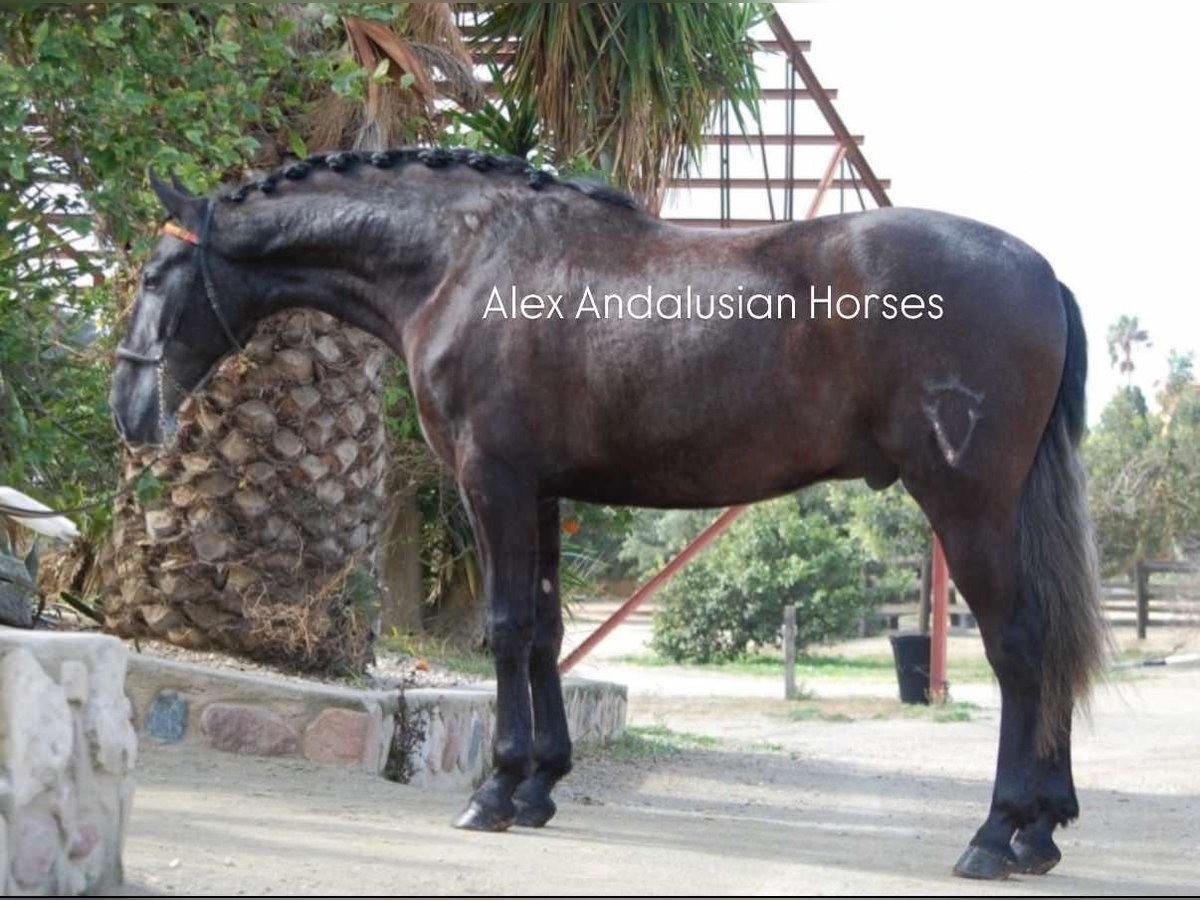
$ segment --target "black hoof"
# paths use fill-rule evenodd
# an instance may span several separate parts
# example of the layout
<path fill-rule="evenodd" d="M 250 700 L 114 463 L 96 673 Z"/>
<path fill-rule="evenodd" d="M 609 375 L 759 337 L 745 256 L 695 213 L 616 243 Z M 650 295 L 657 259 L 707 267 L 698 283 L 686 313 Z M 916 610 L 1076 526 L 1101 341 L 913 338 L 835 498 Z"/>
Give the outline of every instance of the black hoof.
<path fill-rule="evenodd" d="M 953 872 L 958 877 L 981 880 L 1003 880 L 1016 870 L 1017 862 L 1012 850 L 1006 847 L 1004 852 L 1000 852 L 976 845 L 970 845 L 955 865 Z"/>
<path fill-rule="evenodd" d="M 1012 847 L 1017 862 L 1016 871 L 1026 874 L 1039 875 L 1044 875 L 1054 868 L 1061 859 L 1061 852 L 1054 842 L 1048 838 L 1036 841 L 1025 842 L 1019 833 L 1012 841 Z"/>
<path fill-rule="evenodd" d="M 515 811 L 511 808 L 505 812 L 499 812 L 490 810 L 476 801 L 472 801 L 453 823 L 455 828 L 478 831 L 499 832 L 507 830 L 514 822 Z"/>
<path fill-rule="evenodd" d="M 514 798 L 514 805 L 516 809 L 515 824 L 522 827 L 540 828 L 546 825 L 557 812 L 557 807 L 553 800 L 548 797 L 543 797 L 537 800 L 527 801 L 518 796 Z"/>

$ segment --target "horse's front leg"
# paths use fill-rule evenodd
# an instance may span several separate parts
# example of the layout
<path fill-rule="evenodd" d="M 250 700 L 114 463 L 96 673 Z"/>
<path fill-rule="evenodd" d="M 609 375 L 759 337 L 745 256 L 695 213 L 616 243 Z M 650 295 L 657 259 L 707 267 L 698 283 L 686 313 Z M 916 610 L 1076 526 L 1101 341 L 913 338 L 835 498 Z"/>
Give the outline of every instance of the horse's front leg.
<path fill-rule="evenodd" d="M 537 564 L 537 507 L 535 490 L 508 467 L 485 460 L 471 460 L 460 469 L 460 486 L 474 526 L 478 553 L 483 569 L 490 640 L 497 680 L 496 726 L 493 744 L 493 771 L 455 822 L 458 828 L 494 831 L 507 829 L 517 816 L 512 793 L 530 774 L 532 730 L 529 669 L 535 619 L 534 599 Z"/>
<path fill-rule="evenodd" d="M 558 498 L 545 498 L 539 503 L 538 576 L 536 602 L 536 622 L 530 662 L 530 674 L 535 733 L 533 749 L 534 771 L 518 788 L 514 797 L 517 813 L 516 824 L 541 828 L 557 811 L 550 794 L 556 783 L 570 771 L 572 749 L 558 668 L 563 632 L 560 586 L 560 516 Z"/>

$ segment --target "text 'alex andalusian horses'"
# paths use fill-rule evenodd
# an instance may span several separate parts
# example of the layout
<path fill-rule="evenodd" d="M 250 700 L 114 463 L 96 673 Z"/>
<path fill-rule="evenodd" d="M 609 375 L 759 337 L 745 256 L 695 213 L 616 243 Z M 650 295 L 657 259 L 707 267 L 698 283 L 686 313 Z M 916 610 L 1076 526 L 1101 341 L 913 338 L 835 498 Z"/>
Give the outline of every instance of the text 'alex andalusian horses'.
<path fill-rule="evenodd" d="M 962 876 L 1002 877 L 1012 870 L 1046 872 L 1059 858 L 1052 830 L 1079 815 L 1069 762 L 1072 707 L 1085 696 L 1105 650 L 1094 552 L 1077 449 L 1084 425 L 1085 338 L 1076 302 L 1041 256 L 1008 234 L 972 221 L 923 210 L 882 210 L 741 232 L 697 232 L 658 222 L 609 189 L 562 182 L 519 161 L 462 151 L 404 149 L 382 153 L 320 155 L 211 200 L 153 182 L 176 223 L 152 254 L 114 375 L 112 405 L 118 428 L 130 443 L 160 442 L 181 399 L 264 318 L 288 306 L 316 307 L 378 336 L 406 359 L 424 435 L 458 480 L 479 544 L 498 687 L 494 769 L 456 824 L 481 830 L 545 824 L 555 812 L 550 791 L 572 764 L 558 669 L 561 636 L 558 499 L 659 507 L 710 507 L 762 500 L 826 479 L 862 478 L 878 489 L 900 478 L 941 536 L 955 581 L 977 619 L 1002 694 L 999 758 L 991 810 L 955 869 Z"/>

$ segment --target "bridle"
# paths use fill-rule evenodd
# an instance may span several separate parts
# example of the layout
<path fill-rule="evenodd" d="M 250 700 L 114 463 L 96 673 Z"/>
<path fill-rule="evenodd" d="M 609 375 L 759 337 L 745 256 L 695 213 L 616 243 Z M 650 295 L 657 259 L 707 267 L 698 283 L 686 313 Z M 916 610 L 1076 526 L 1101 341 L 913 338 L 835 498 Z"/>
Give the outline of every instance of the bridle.
<path fill-rule="evenodd" d="M 171 222 L 165 223 L 161 232 L 195 246 L 199 256 L 199 263 L 207 301 L 229 343 L 229 349 L 242 353 L 243 349 L 221 308 L 213 280 L 208 253 L 215 210 L 215 201 L 209 200 L 206 206 L 200 235 Z M 168 430 L 163 381 L 167 376 L 165 362 L 166 348 L 175 337 L 179 329 L 184 307 L 181 302 L 174 311 L 172 319 L 155 349 L 148 353 L 141 353 L 119 345 L 115 352 L 117 358 L 137 365 L 150 366 L 155 369 L 159 424 L 164 433 Z"/>
<path fill-rule="evenodd" d="M 214 201 L 209 200 L 206 208 L 200 235 L 170 222 L 166 223 L 161 230 L 163 234 L 171 236 L 197 247 L 202 277 L 208 303 L 232 348 L 243 353 L 243 348 L 222 311 L 217 295 L 206 250 L 209 245 L 215 209 Z M 31 510 L 0 503 L 0 516 L 9 516 L 24 519 L 40 519 L 86 512 L 109 504 L 136 488 L 142 476 L 161 460 L 164 454 L 160 454 L 143 466 L 140 473 L 119 490 L 103 498 L 69 509 L 53 509 Z M 153 366 L 157 371 L 157 384 L 160 421 L 165 415 L 163 403 L 163 386 L 165 349 L 178 331 L 183 309 L 181 304 L 174 317 L 156 349 L 146 355 L 119 345 L 115 353 L 118 358 L 138 365 Z"/>
<path fill-rule="evenodd" d="M 207 301 L 228 341 L 231 349 L 242 352 L 242 347 L 221 308 L 214 284 L 207 249 L 209 245 L 216 204 L 210 199 L 206 206 L 200 235 L 169 222 L 163 226 L 162 232 L 197 247 L 201 273 Z M 179 304 L 167 329 L 155 350 L 147 355 L 119 345 L 115 352 L 118 358 L 135 364 L 153 366 L 159 370 L 161 406 L 161 381 L 166 347 L 176 335 L 184 309 L 183 305 Z"/>

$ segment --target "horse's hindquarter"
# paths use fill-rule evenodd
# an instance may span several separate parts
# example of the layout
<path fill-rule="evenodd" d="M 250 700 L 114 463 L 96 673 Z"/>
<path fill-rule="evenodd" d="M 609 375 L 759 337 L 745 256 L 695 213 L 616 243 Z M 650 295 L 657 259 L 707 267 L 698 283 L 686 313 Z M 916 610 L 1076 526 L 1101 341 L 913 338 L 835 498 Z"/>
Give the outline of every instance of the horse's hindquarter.
<path fill-rule="evenodd" d="M 896 209 L 847 218 L 852 269 L 864 283 L 859 292 L 940 297 L 941 316 L 925 315 L 915 319 L 880 319 L 864 336 L 863 376 L 872 382 L 866 392 L 875 398 L 874 435 L 881 449 L 913 482 L 932 479 L 954 483 L 967 502 L 973 502 L 969 486 L 987 483 L 987 493 L 1015 499 L 1041 438 L 1061 380 L 1066 344 L 1066 321 L 1058 279 L 1047 262 L 1026 244 L 999 230 L 971 220 L 929 211 Z"/>
<path fill-rule="evenodd" d="M 557 236 L 559 254 L 531 260 L 521 271 L 484 266 L 463 290 L 442 329 L 454 335 L 453 365 L 440 367 L 440 413 L 471 439 L 474 449 L 523 468 L 548 492 L 592 501 L 665 506 L 706 506 L 761 499 L 827 477 L 865 476 L 882 483 L 895 476 L 900 457 L 932 439 L 932 422 L 914 422 L 942 387 L 983 396 L 978 438 L 994 428 L 1015 427 L 1004 383 L 1029 366 L 1033 405 L 1052 403 L 1058 370 L 1041 378 L 1046 354 L 1061 344 L 1061 309 L 1026 296 L 1043 273 L 1020 271 L 993 245 L 997 232 L 937 214 L 898 211 L 832 219 L 751 234 L 701 234 L 665 229 L 578 245 L 565 233 Z M 945 312 L 939 317 L 885 319 L 880 301 L 859 316 L 813 315 L 812 298 L 841 295 L 942 295 Z M 742 298 L 741 314 L 728 318 L 686 315 L 635 317 L 604 298 L 690 296 L 704 313 L 711 294 Z M 748 316 L 744 301 L 757 293 L 771 298 L 779 314 L 760 320 Z M 513 287 L 517 296 L 561 297 L 558 315 L 536 302 L 512 315 Z M 958 428 L 957 394 L 944 403 L 947 432 Z M 488 302 L 499 299 L 509 306 L 507 315 L 488 311 Z M 1042 330 L 1042 339 L 1028 340 L 1026 324 Z"/>

